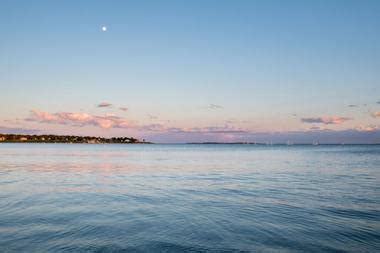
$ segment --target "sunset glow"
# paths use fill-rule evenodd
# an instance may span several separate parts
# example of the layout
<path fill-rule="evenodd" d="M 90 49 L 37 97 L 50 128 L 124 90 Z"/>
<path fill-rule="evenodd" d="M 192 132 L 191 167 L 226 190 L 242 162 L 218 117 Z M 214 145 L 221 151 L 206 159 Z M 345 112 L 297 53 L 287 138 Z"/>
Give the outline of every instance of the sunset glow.
<path fill-rule="evenodd" d="M 25 3 L 22 10 L 11 0 L 0 11 L 2 34 L 0 66 L 2 72 L 0 82 L 0 132 L 6 133 L 19 132 L 45 134 L 81 134 L 99 136 L 135 136 L 157 142 L 247 141 L 270 140 L 281 142 L 285 139 L 309 143 L 317 136 L 321 142 L 350 142 L 371 143 L 380 141 L 380 109 L 379 60 L 378 5 L 376 1 L 366 4 L 350 1 L 337 13 L 333 11 L 335 3 L 321 5 L 311 2 L 305 5 L 288 2 L 286 11 L 281 4 L 245 2 L 234 6 L 227 2 L 220 2 L 215 6 L 210 2 L 201 8 L 195 3 L 178 3 L 148 6 L 121 2 L 111 8 L 107 3 L 99 3 L 88 12 L 88 2 L 76 3 L 69 1 L 59 3 L 41 2 Z M 108 26 L 100 25 L 102 33 L 93 31 L 100 21 L 106 21 Z M 134 8 L 144 9 L 144 15 L 134 12 Z M 330 139 L 333 132 L 338 137 Z"/>

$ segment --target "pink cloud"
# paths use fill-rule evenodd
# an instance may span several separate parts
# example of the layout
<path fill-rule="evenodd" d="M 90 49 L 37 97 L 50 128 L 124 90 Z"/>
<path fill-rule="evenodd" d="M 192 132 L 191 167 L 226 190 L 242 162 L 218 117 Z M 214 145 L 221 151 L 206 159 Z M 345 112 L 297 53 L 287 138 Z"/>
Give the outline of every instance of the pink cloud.
<path fill-rule="evenodd" d="M 125 118 L 112 115 L 98 116 L 80 112 L 63 112 L 51 113 L 40 111 L 32 110 L 30 115 L 25 121 L 44 123 L 78 126 L 82 127 L 85 126 L 96 126 L 104 129 L 117 128 L 132 128 L 140 131 L 151 132 L 181 133 L 215 134 L 237 134 L 248 133 L 249 131 L 242 129 L 228 126 L 220 127 L 203 127 L 179 128 L 167 127 L 161 124 L 135 125 L 130 124 Z"/>
<path fill-rule="evenodd" d="M 380 117 L 380 112 L 374 112 L 371 114 L 373 116 L 371 117 L 378 118 Z"/>
<path fill-rule="evenodd" d="M 33 117 L 34 118 L 39 120 L 37 121 L 44 122 L 48 122 L 59 121 L 59 117 L 55 115 L 45 112 L 32 110 L 31 112 Z M 33 121 L 31 120 L 27 119 L 29 120 L 27 121 Z"/>
<path fill-rule="evenodd" d="M 101 116 L 91 115 L 86 113 L 76 112 L 73 113 L 69 112 L 65 112 L 51 113 L 39 111 L 32 110 L 29 118 L 25 119 L 27 121 L 45 123 L 58 124 L 78 126 L 86 126 L 90 125 L 99 127 L 104 129 L 115 128 L 125 128 L 129 127 L 128 121 L 124 118 L 119 117 L 111 115 Z"/>
<path fill-rule="evenodd" d="M 326 124 L 341 124 L 347 121 L 352 119 L 347 117 L 331 116 L 322 116 L 324 117 L 320 117 L 302 118 L 301 121 L 305 123 L 309 123 Z"/>
<path fill-rule="evenodd" d="M 360 126 L 356 128 L 357 131 L 364 132 L 372 132 L 379 129 L 379 127 L 374 125 L 370 125 L 368 126 Z"/>
<path fill-rule="evenodd" d="M 118 108 L 122 111 L 128 111 L 128 108 L 126 107 L 120 107 Z"/>

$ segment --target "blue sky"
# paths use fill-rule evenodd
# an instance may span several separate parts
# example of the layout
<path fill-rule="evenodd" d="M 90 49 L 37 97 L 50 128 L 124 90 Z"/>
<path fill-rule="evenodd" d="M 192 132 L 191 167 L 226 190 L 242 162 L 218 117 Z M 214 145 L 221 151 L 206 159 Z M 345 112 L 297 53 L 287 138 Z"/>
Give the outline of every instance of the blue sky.
<path fill-rule="evenodd" d="M 5 1 L 1 0 L 0 17 L 0 130 L 7 132 L 35 131 L 40 133 L 100 135 L 105 136 L 135 136 L 161 142 L 208 141 L 252 141 L 273 138 L 282 141 L 287 138 L 306 143 L 316 138 L 328 142 L 334 134 L 347 142 L 379 142 L 380 78 L 380 1 Z M 359 135 L 354 140 L 348 132 Z M 108 27 L 106 32 L 101 31 L 102 26 Z M 99 107 L 103 103 L 111 105 Z"/>

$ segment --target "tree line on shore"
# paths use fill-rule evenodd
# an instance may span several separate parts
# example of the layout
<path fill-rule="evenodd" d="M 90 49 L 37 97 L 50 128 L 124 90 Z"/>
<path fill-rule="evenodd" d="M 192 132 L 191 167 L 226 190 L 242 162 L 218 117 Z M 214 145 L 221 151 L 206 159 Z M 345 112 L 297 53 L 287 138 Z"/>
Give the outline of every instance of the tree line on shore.
<path fill-rule="evenodd" d="M 144 140 L 140 140 L 132 137 L 114 137 L 110 138 L 87 136 L 60 135 L 33 135 L 11 134 L 0 134 L 0 142 L 16 142 L 39 143 L 85 143 L 94 144 L 103 143 L 116 144 L 116 143 L 120 144 L 124 144 L 131 143 L 129 144 L 140 143 L 149 143 Z"/>

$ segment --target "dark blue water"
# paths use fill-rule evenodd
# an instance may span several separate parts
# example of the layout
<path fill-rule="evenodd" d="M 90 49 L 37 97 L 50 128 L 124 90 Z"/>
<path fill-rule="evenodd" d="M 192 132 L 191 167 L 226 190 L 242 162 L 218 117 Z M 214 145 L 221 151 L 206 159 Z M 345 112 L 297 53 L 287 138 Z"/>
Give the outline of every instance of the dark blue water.
<path fill-rule="evenodd" d="M 88 145 L 48 144 L 0 144 L 0 252 L 214 252 L 380 252 L 380 146 L 261 146 L 239 145 Z"/>

